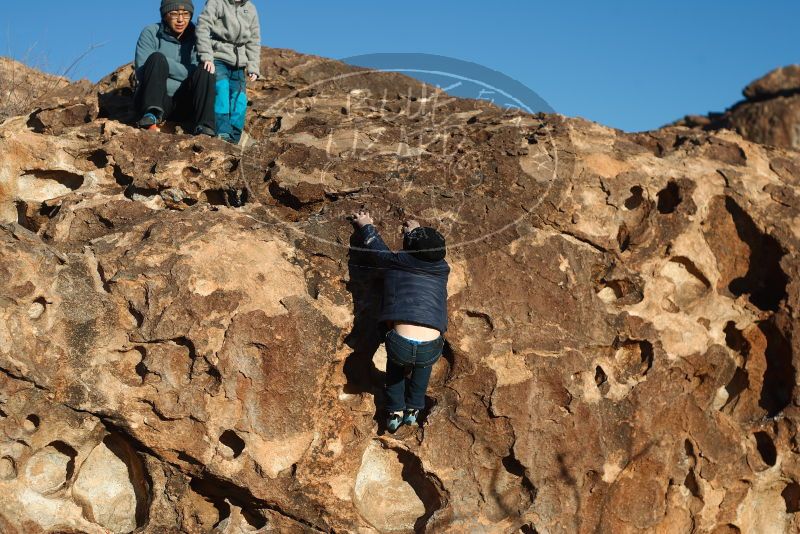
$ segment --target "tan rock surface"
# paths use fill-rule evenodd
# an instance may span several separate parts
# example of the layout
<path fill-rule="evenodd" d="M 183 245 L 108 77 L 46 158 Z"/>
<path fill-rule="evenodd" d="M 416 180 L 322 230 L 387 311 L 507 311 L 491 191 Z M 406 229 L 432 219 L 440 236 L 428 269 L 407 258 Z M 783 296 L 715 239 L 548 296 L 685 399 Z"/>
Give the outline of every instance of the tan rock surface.
<path fill-rule="evenodd" d="M 800 163 L 796 152 L 754 144 L 729 131 L 712 133 L 676 127 L 634 136 L 577 119 L 503 111 L 483 102 L 453 99 L 395 74 L 371 75 L 329 60 L 265 48 L 263 81 L 251 87 L 250 144 L 237 148 L 212 139 L 137 131 L 122 123 L 130 94 L 125 67 L 99 84 L 100 97 L 77 92 L 48 108 L 47 124 L 20 115 L 0 125 L 0 398 L 0 495 L 1 532 L 272 532 L 635 533 L 796 532 L 800 526 L 800 464 L 798 460 L 798 247 L 800 243 Z M 342 216 L 368 203 L 390 243 L 398 246 L 400 221 L 408 215 L 442 228 L 451 246 L 450 328 L 445 355 L 434 371 L 423 428 L 386 435 L 379 426 L 383 364 L 375 322 L 379 281 L 358 255 L 348 255 L 350 228 Z M 75 121 L 74 109 L 97 109 L 92 122 Z M 44 485 L 31 484 L 30 473 L 54 473 Z"/>

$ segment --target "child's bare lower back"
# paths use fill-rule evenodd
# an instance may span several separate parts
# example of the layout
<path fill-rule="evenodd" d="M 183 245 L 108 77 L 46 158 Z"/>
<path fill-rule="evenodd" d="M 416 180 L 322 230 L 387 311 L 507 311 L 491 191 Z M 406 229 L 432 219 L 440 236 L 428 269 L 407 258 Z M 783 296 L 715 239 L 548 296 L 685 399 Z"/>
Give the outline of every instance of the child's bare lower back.
<path fill-rule="evenodd" d="M 394 330 L 400 335 L 406 338 L 418 341 L 432 341 L 438 339 L 442 333 L 435 329 L 410 323 L 396 322 L 394 324 Z"/>

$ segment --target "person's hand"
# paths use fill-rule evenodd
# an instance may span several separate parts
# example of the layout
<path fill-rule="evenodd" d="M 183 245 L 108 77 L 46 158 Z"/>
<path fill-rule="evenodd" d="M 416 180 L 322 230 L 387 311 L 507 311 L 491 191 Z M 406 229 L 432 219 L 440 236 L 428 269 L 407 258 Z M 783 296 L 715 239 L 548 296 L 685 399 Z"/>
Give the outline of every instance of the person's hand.
<path fill-rule="evenodd" d="M 255 82 L 258 78 L 258 74 L 256 73 L 252 73 L 252 72 L 248 74 L 248 77 L 250 82 Z"/>
<path fill-rule="evenodd" d="M 215 74 L 215 65 L 213 61 L 204 61 L 203 65 L 203 69 L 207 71 L 211 74 Z"/>
<path fill-rule="evenodd" d="M 349 216 L 348 218 L 355 228 L 360 229 L 367 225 L 374 224 L 373 218 L 371 216 L 369 211 L 365 208 L 361 208 Z"/>
<path fill-rule="evenodd" d="M 402 230 L 403 228 L 403 233 L 405 234 L 409 233 L 415 229 L 420 227 L 420 225 L 417 221 L 413 220 L 408 220 L 403 223 Z"/>

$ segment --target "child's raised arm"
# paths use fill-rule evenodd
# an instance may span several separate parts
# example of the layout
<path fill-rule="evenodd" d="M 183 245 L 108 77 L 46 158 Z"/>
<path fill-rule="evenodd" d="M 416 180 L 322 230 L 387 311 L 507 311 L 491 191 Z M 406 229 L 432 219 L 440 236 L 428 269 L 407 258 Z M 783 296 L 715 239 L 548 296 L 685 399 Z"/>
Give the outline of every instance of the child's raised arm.
<path fill-rule="evenodd" d="M 391 251 L 384 242 L 375 226 L 369 211 L 362 208 L 350 216 L 348 218 L 353 225 L 360 245 L 359 249 L 367 254 L 364 256 L 375 266 L 381 268 L 388 268 L 402 266 L 408 266 L 409 262 L 409 255 L 403 252 L 400 253 Z"/>

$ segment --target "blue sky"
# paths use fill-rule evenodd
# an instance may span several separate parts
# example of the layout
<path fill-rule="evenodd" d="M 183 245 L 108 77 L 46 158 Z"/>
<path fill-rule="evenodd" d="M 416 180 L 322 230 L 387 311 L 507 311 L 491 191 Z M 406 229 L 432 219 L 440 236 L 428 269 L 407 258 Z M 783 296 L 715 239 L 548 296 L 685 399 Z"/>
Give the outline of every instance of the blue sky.
<path fill-rule="evenodd" d="M 560 113 L 585 118 L 630 131 L 652 129 L 688 114 L 723 110 L 741 98 L 742 87 L 777 66 L 800 62 L 800 3 L 796 0 L 676 0 L 664 1 L 626 0 L 565 0 L 546 2 L 535 0 L 453 0 L 386 2 L 359 0 L 254 0 L 261 12 L 264 44 L 335 58 L 383 52 L 424 52 L 470 61 L 500 71 L 535 91 Z M 159 0 L 4 0 L 0 5 L 0 52 L 48 71 L 62 71 L 92 46 L 101 43 L 72 71 L 73 76 L 95 80 L 130 60 L 140 28 L 158 19 Z M 195 0 L 198 12 L 204 1 Z"/>

